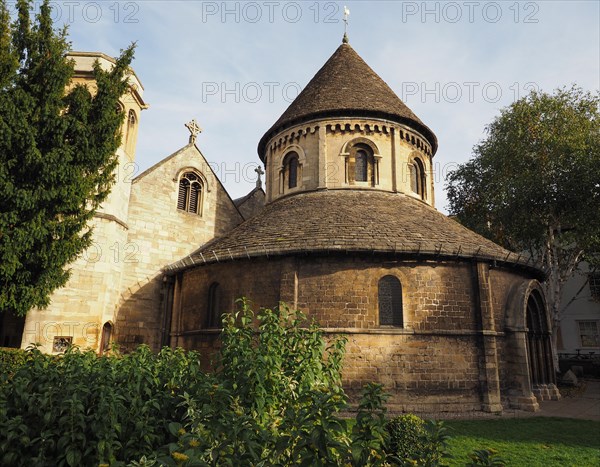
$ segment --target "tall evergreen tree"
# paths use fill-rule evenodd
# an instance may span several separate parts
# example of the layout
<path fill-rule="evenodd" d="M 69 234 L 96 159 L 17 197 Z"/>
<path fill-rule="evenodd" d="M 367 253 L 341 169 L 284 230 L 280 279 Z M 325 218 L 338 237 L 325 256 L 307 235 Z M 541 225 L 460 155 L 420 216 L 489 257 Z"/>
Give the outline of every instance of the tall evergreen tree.
<path fill-rule="evenodd" d="M 598 95 L 573 88 L 557 90 L 554 94 L 534 92 L 506 108 L 487 128 L 488 137 L 474 147 L 474 158 L 448 175 L 448 193 L 451 214 L 455 214 L 460 222 L 487 237 L 514 251 L 527 252 L 543 264 L 548 276 L 544 284 L 554 332 L 559 325 L 561 316 L 560 299 L 563 284 L 573 273 L 579 262 L 584 260 L 593 266 L 600 264 L 600 103 Z"/>
<path fill-rule="evenodd" d="M 38 15 L 32 17 L 32 0 L 17 0 L 17 19 L 12 23 L 5 0 L 0 0 L 0 311 L 24 315 L 30 308 L 47 306 L 51 292 L 65 284 L 69 277 L 68 266 L 90 245 L 92 236 L 90 222 L 95 212 L 110 192 L 117 163 L 116 151 L 121 141 L 120 130 L 124 116 L 118 104 L 119 99 L 128 89 L 127 78 L 133 54 L 133 45 L 124 51 L 110 71 L 102 70 L 98 62 L 93 68 L 98 89 L 89 89 L 84 85 L 71 86 L 75 63 L 66 56 L 70 49 L 66 28 L 58 31 L 53 27 L 49 0 L 44 0 Z"/>

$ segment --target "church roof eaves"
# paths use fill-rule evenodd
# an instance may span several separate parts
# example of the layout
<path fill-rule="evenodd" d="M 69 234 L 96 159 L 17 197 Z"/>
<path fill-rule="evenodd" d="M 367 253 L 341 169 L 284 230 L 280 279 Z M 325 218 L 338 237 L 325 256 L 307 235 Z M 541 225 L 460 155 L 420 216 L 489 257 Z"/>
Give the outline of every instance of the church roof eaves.
<path fill-rule="evenodd" d="M 394 92 L 354 50 L 349 44 L 343 42 L 280 117 L 263 136 L 258 145 L 258 157 L 264 158 L 266 144 L 274 135 L 296 124 L 320 118 L 351 117 L 380 118 L 408 125 L 423 134 L 431 145 L 434 155 L 437 149 L 437 139 L 433 131 L 422 122 L 400 99 Z"/>
<path fill-rule="evenodd" d="M 544 272 L 536 265 L 478 235 L 424 203 L 407 195 L 396 193 L 354 190 L 321 190 L 283 198 L 269 204 L 257 215 L 244 222 L 225 235 L 206 244 L 190 255 L 164 269 L 166 274 L 206 264 L 263 257 L 317 254 L 383 254 L 397 258 L 483 261 L 529 271 L 539 278 L 544 278 Z"/>

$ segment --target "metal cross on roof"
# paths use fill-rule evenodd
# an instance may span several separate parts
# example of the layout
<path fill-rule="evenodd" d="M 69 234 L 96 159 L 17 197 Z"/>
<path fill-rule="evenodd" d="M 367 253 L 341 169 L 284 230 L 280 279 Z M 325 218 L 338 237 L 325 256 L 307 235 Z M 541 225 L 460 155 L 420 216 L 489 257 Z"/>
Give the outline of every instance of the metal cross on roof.
<path fill-rule="evenodd" d="M 265 174 L 265 173 L 260 165 L 254 171 L 257 173 L 258 177 L 256 183 L 256 187 L 261 189 L 262 185 L 261 175 Z"/>
<path fill-rule="evenodd" d="M 347 43 L 349 42 L 347 34 L 348 20 L 349 14 L 350 16 L 350 11 L 347 6 L 344 6 L 343 23 L 344 21 L 344 30 L 343 43 Z"/>
<path fill-rule="evenodd" d="M 195 143 L 198 134 L 202 132 L 202 128 L 200 127 L 195 119 L 192 119 L 191 121 L 185 124 L 185 126 L 190 132 L 189 144 L 190 143 Z"/>

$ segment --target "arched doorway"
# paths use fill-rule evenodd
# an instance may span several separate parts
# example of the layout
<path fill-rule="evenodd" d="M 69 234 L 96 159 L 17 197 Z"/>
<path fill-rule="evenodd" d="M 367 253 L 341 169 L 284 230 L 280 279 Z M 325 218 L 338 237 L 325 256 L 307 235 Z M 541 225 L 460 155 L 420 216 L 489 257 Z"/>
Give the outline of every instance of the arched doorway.
<path fill-rule="evenodd" d="M 527 300 L 526 313 L 527 335 L 527 345 L 528 361 L 530 377 L 533 392 L 539 400 L 550 399 L 549 385 L 555 385 L 555 375 L 552 362 L 551 339 L 546 311 L 545 303 L 542 295 L 539 290 L 533 289 Z"/>
<path fill-rule="evenodd" d="M 102 334 L 100 348 L 100 354 L 101 354 L 111 349 L 110 348 L 111 339 L 113 332 L 113 326 L 111 322 L 106 322 L 103 326 L 102 330 Z"/>

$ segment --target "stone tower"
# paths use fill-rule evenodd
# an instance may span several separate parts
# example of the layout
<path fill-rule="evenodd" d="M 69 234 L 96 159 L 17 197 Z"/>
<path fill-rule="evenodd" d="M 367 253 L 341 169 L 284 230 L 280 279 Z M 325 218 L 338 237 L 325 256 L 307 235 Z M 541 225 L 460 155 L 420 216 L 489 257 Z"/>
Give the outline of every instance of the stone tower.
<path fill-rule="evenodd" d="M 133 71 L 129 77 L 130 89 L 121 99 L 120 105 L 125 115 L 122 131 L 122 143 L 117 152 L 119 162 L 115 176 L 115 183 L 110 194 L 96 214 L 92 222 L 94 231 L 93 244 L 71 267 L 71 278 L 67 284 L 52 295 L 49 307 L 44 310 L 31 310 L 25 320 L 21 346 L 26 347 L 32 343 L 39 343 L 44 352 L 60 351 L 69 343 L 96 350 L 101 350 L 103 340 L 108 343 L 114 322 L 116 306 L 119 294 L 124 261 L 132 248 L 128 243 L 128 209 L 132 180 L 136 173 L 135 154 L 139 122 L 141 111 L 148 107 L 143 99 L 143 86 Z M 104 69 L 111 69 L 115 59 L 101 53 L 73 52 L 69 55 L 75 62 L 74 84 L 85 83 L 93 93 L 96 86 L 93 76 L 93 66 L 96 59 Z"/>
<path fill-rule="evenodd" d="M 434 134 L 397 96 L 389 87 L 363 60 L 348 43 L 343 42 L 290 106 L 260 140 L 258 152 L 267 169 L 267 201 L 271 202 L 285 195 L 313 190 L 332 189 L 374 190 L 406 194 L 433 206 L 434 200 L 432 169 L 432 158 L 437 148 L 437 140 Z"/>
<path fill-rule="evenodd" d="M 204 357 L 218 347 L 220 313 L 235 309 L 238 297 L 246 297 L 256 309 L 286 303 L 320 324 L 328 336 L 343 336 L 347 341 L 343 373 L 344 387 L 353 400 L 357 400 L 362 387 L 371 380 L 383 384 L 390 397 L 388 404 L 397 410 L 427 413 L 476 411 L 501 412 L 505 406 L 536 410 L 539 400 L 559 397 L 551 367 L 549 322 L 541 284 L 544 272 L 515 254 L 463 227 L 434 208 L 432 160 L 437 148 L 437 138 L 350 46 L 345 40 L 260 140 L 257 153 L 266 166 L 267 203 L 260 213 L 171 266 L 166 273 L 175 284 L 167 309 L 171 345 L 201 350 Z"/>

